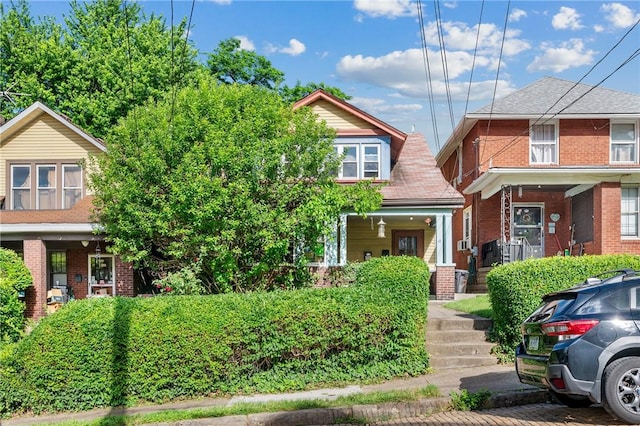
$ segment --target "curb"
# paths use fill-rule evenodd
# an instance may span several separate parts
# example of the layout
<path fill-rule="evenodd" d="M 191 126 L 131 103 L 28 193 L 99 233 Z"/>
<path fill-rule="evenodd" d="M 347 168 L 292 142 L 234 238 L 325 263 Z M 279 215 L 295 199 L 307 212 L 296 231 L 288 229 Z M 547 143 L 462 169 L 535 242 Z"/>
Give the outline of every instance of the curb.
<path fill-rule="evenodd" d="M 422 399 L 413 402 L 389 403 L 374 405 L 355 405 L 351 407 L 344 407 L 300 410 L 287 412 L 263 413 L 183 421 L 168 423 L 156 423 L 155 426 L 194 426 L 198 425 L 221 426 L 301 426 L 324 425 L 347 423 L 370 423 L 422 416 L 450 410 L 451 406 L 451 397 L 446 397 Z M 481 409 L 489 409 L 543 403 L 548 401 L 548 392 L 536 389 L 492 394 Z"/>

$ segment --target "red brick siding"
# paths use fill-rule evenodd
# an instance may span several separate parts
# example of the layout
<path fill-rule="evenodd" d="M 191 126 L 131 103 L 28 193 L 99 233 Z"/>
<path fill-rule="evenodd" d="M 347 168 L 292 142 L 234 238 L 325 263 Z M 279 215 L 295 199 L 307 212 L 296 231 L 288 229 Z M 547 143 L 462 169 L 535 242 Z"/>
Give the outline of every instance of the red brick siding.
<path fill-rule="evenodd" d="M 599 219 L 600 223 L 601 237 L 600 239 L 601 243 L 600 254 L 621 253 L 621 222 L 620 218 L 621 204 L 621 188 L 619 183 L 611 182 L 613 183 L 603 183 L 599 185 L 599 189 L 601 200 L 598 208 L 600 215 Z"/>
<path fill-rule="evenodd" d="M 451 266 L 438 266 L 436 272 L 435 293 L 436 299 L 441 300 L 450 300 L 454 299 L 455 289 L 455 267 Z"/>
<path fill-rule="evenodd" d="M 88 257 L 90 253 L 95 253 L 95 249 L 90 249 L 89 247 L 85 249 L 71 250 L 67 250 L 67 279 L 68 285 L 72 288 L 75 299 L 83 299 L 87 297 L 88 291 Z M 76 275 L 82 275 L 82 282 L 76 282 Z"/>
<path fill-rule="evenodd" d="M 135 296 L 134 287 L 134 270 L 132 264 L 124 262 L 119 257 L 115 257 L 116 281 L 116 294 L 122 296 L 128 296 L 130 297 Z"/>
<path fill-rule="evenodd" d="M 45 315 L 47 290 L 46 250 L 45 243 L 40 240 L 26 240 L 23 242 L 24 258 L 25 265 L 31 272 L 33 279 L 33 285 L 27 289 L 26 296 L 26 306 L 25 315 L 29 318 L 37 320 Z"/>

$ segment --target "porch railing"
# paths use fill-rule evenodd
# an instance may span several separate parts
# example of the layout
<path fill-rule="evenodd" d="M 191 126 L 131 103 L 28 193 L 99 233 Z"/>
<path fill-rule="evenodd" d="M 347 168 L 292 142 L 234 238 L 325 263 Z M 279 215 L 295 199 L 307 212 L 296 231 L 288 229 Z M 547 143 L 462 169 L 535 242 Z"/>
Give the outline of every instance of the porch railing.
<path fill-rule="evenodd" d="M 529 242 L 525 237 L 517 237 L 508 242 L 501 242 L 500 240 L 496 240 L 483 244 L 482 263 L 483 268 L 498 263 L 509 263 L 514 261 L 523 260 L 534 257 L 534 251 Z"/>

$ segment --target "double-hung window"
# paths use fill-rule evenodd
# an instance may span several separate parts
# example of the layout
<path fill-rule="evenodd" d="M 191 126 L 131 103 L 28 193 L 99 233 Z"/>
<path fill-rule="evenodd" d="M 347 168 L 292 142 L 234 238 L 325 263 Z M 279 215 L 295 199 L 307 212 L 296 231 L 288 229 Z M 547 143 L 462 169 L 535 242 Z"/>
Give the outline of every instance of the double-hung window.
<path fill-rule="evenodd" d="M 553 164 L 557 163 L 558 147 L 557 127 L 556 123 L 545 123 L 543 124 L 532 124 L 530 127 L 530 164 Z"/>
<path fill-rule="evenodd" d="M 32 162 L 23 164 L 10 164 L 10 194 L 11 198 L 10 209 L 15 210 L 40 209 L 38 210 L 67 209 L 72 207 L 83 197 L 83 176 L 82 169 L 79 165 L 60 162 L 43 163 Z"/>
<path fill-rule="evenodd" d="M 640 237 L 639 228 L 640 203 L 639 198 L 639 187 L 622 187 L 621 198 L 621 237 L 636 238 Z"/>
<path fill-rule="evenodd" d="M 336 144 L 335 147 L 338 156 L 342 157 L 342 162 L 338 174 L 338 179 L 379 179 L 381 175 L 381 159 L 380 146 L 375 144 Z"/>
<path fill-rule="evenodd" d="M 636 124 L 632 122 L 622 123 L 624 122 L 616 123 L 612 122 L 610 126 L 611 152 L 611 163 L 637 163 L 637 137 Z"/>

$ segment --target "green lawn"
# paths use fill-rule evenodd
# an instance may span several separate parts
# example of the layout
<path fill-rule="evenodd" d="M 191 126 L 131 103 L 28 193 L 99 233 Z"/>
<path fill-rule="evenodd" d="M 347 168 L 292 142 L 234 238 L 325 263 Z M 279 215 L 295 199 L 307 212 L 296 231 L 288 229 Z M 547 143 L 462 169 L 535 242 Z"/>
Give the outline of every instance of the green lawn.
<path fill-rule="evenodd" d="M 488 295 L 479 295 L 478 297 L 462 299 L 446 303 L 442 306 L 446 308 L 471 314 L 487 318 L 493 319 L 493 312 Z"/>

